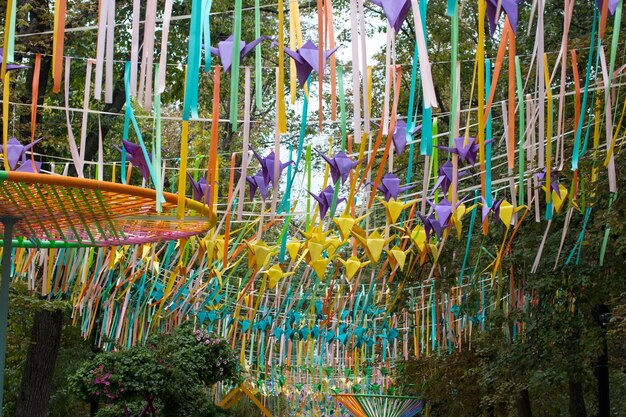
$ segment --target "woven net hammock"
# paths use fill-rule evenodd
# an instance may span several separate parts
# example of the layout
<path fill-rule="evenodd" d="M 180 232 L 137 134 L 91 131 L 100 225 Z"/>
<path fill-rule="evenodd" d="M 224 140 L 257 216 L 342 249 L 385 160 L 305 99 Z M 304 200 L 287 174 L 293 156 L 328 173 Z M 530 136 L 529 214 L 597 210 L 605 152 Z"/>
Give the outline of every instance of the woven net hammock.
<path fill-rule="evenodd" d="M 338 402 L 345 406 L 355 417 L 412 417 L 417 415 L 422 409 L 422 402 L 414 397 L 394 396 L 372 395 L 340 394 L 335 396 Z"/>
<path fill-rule="evenodd" d="M 209 229 L 215 217 L 209 218 L 208 208 L 202 204 L 186 198 L 179 202 L 179 196 L 165 192 L 161 212 L 157 212 L 155 204 L 156 191 L 127 185 L 60 176 L 13 172 L 0 172 L 0 217 L 16 217 L 15 236 L 28 242 L 58 242 L 59 246 L 70 243 L 86 246 L 105 246 L 135 244 L 178 239 L 196 235 Z M 183 216 L 176 216 L 179 205 L 183 206 Z"/>

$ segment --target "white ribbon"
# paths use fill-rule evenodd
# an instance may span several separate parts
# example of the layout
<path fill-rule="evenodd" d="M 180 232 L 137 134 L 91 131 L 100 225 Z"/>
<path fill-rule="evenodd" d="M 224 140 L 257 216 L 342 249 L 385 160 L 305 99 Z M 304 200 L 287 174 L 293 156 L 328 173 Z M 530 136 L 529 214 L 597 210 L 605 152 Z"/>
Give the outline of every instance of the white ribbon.
<path fill-rule="evenodd" d="M 68 140 L 73 163 L 74 163 L 78 177 L 83 179 L 83 163 L 78 150 L 72 128 L 71 124 L 69 108 L 69 96 L 70 74 L 71 58 L 66 56 L 65 65 L 65 73 L 64 88 L 66 120 L 68 135 Z"/>
<path fill-rule="evenodd" d="M 417 34 L 416 38 L 418 49 L 420 72 L 422 76 L 422 86 L 424 101 L 425 108 L 438 107 L 432 78 L 431 67 L 429 60 L 428 53 L 426 45 L 424 29 L 422 23 L 422 19 L 417 0 L 411 0 L 413 12 L 415 29 Z"/>

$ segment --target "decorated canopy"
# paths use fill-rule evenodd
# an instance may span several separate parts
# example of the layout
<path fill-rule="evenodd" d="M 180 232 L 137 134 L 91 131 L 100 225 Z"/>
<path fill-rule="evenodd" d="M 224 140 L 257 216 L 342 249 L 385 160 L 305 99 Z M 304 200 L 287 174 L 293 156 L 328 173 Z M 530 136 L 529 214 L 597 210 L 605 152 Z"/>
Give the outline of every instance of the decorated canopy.
<path fill-rule="evenodd" d="M 52 78 L 52 100 L 37 104 L 42 51 L 20 50 L 9 0 L 3 60 L 3 171 L 0 175 L 0 215 L 18 216 L 14 254 L 14 276 L 43 297 L 68 299 L 74 307 L 74 320 L 85 336 L 95 332 L 103 348 L 114 349 L 144 342 L 148 336 L 188 321 L 226 338 L 239 353 L 249 389 L 267 396 L 287 396 L 294 410 L 338 408 L 332 394 L 357 415 L 414 415 L 422 405 L 418 399 L 393 397 L 396 363 L 413 357 L 449 352 L 471 344 L 472 333 L 484 330 L 485 316 L 496 309 L 514 312 L 538 301 L 523 291 L 528 276 L 516 276 L 509 267 L 517 240 L 530 223 L 540 224 L 544 233 L 537 236 L 532 274 L 542 265 L 571 265 L 579 263 L 595 198 L 602 193 L 611 205 L 619 192 L 621 155 L 626 132 L 623 39 L 619 39 L 623 1 L 565 2 L 560 46 L 547 51 L 544 26 L 545 2 L 478 0 L 475 50 L 470 61 L 459 59 L 459 23 L 470 12 L 468 2 L 447 1 L 445 20 L 450 27 L 449 61 L 433 62 L 429 43 L 432 1 L 350 0 L 340 9 L 329 0 L 318 1 L 313 13 L 300 13 L 304 2 L 292 1 L 243 7 L 241 0 L 216 11 L 210 0 L 192 0 L 189 14 L 173 15 L 172 0 L 140 9 L 141 1 L 133 0 L 133 15 L 120 17 L 113 0 L 101 0 L 96 27 L 65 28 L 66 9 L 73 0 L 56 0 Z M 96 49 L 74 57 L 63 42 L 70 32 L 96 32 Z M 574 12 L 594 16 L 583 45 L 568 43 L 568 33 Z M 10 138 L 11 113 L 24 107 L 31 110 L 30 138 Z M 64 138 L 38 131 L 38 116 L 61 118 Z M 26 82 L 25 72 L 32 72 L 32 102 L 11 95 L 11 90 Z M 545 241 L 552 232 L 562 236 L 555 260 L 544 258 Z M 173 52 L 174 24 L 184 27 L 184 57 Z M 119 132 L 103 134 L 104 116 L 118 120 Z M 516 54 L 517 39 L 532 43 L 532 55 Z M 229 34 L 215 33 L 216 19 L 229 19 Z M 372 64 L 371 44 L 383 47 L 385 58 Z M 265 9 L 271 10 L 272 31 L 260 24 Z M 396 61 L 402 47 L 413 52 L 411 62 Z M 62 142 L 67 154 L 60 156 L 47 144 Z M 254 37 L 247 38 L 241 22 L 252 22 Z M 128 24 L 130 42 L 116 40 Z M 117 100 L 125 111 L 104 111 Z M 523 333 L 525 324 L 517 321 L 512 332 Z M 607 233 L 599 259 L 604 261 Z M 18 57 L 32 68 L 14 64 Z M 128 60 L 118 63 L 121 49 Z M 371 29 L 387 30 L 369 37 Z M 551 226 L 560 217 L 561 230 Z"/>

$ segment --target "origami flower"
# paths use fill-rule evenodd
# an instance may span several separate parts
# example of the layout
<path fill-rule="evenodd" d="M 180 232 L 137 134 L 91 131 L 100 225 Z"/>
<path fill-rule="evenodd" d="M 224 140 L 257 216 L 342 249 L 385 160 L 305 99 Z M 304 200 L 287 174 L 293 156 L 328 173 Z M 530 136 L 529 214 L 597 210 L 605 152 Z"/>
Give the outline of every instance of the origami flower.
<path fill-rule="evenodd" d="M 322 68 L 319 68 L 319 49 L 310 39 L 299 48 L 295 52 L 287 47 L 284 47 L 284 51 L 295 61 L 298 78 L 300 87 L 304 86 L 310 74 L 314 71 L 319 73 L 323 73 L 323 69 L 326 61 L 338 48 L 337 46 L 331 50 L 322 52 L 323 57 Z"/>

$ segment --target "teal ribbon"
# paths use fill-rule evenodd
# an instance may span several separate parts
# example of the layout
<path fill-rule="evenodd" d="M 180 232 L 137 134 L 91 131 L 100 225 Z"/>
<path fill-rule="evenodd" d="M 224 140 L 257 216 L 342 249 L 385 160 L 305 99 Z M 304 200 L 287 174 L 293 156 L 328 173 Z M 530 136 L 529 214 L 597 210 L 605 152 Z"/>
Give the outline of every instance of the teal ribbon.
<path fill-rule="evenodd" d="M 574 246 L 571 251 L 564 265 L 568 265 L 571 261 L 575 253 L 577 253 L 576 260 L 576 265 L 580 264 L 579 263 L 580 255 L 587 225 L 593 207 L 588 207 L 585 211 L 585 215 L 584 220 L 581 231 Z"/>
<path fill-rule="evenodd" d="M 280 238 L 281 243 L 280 252 L 279 258 L 281 263 L 285 261 L 285 258 L 288 227 L 290 223 L 292 216 L 290 213 L 284 223 Z M 291 191 L 291 187 L 288 187 L 285 192 L 285 196 L 287 199 L 286 208 L 287 213 L 290 209 Z M 293 166 L 289 165 L 287 174 L 289 178 L 293 178 L 292 171 L 292 167 Z M 289 160 L 292 160 L 293 147 L 290 143 L 289 148 Z M 283 202 L 285 199 L 283 197 Z"/>
<path fill-rule="evenodd" d="M 305 94 L 302 110 L 302 114 L 300 126 L 300 132 L 298 144 L 298 150 L 294 168 L 291 172 L 291 164 L 288 169 L 287 191 L 281 201 L 279 208 L 279 213 L 288 212 L 290 209 L 290 191 L 296 176 L 299 171 L 299 167 L 302 157 L 304 149 L 304 139 L 306 134 L 306 130 L 308 114 L 308 99 Z M 307 81 L 308 88 L 310 86 L 310 76 Z M 291 159 L 291 149 L 290 151 L 290 161 Z"/>
<path fill-rule="evenodd" d="M 123 135 L 123 139 L 128 141 L 129 135 L 130 123 L 132 122 L 133 127 L 143 154 L 147 166 L 150 174 L 151 179 L 156 186 L 157 182 L 154 170 L 147 150 L 134 113 L 132 107 L 130 95 L 130 63 L 128 60 L 125 65 L 125 72 L 124 76 L 126 101 L 125 106 L 125 115 Z M 122 176 L 122 183 L 126 184 L 126 152 L 124 147 L 122 145 L 122 164 L 121 168 Z"/>
<path fill-rule="evenodd" d="M 426 156 L 432 156 L 433 150 L 432 142 L 433 136 L 433 124 L 432 109 L 423 107 L 422 116 L 422 133 L 420 147 L 420 151 L 421 155 Z"/>
<path fill-rule="evenodd" d="M 428 109 L 424 104 L 422 115 L 423 124 L 422 125 L 422 138 L 420 150 L 422 155 L 426 155 L 431 156 L 433 151 L 432 141 L 433 137 L 432 126 L 433 126 L 432 121 L 433 117 L 432 108 L 428 107 Z M 419 5 L 421 14 L 424 33 L 427 34 L 426 22 L 427 10 L 427 0 L 420 0 L 420 5 Z M 424 40 L 427 47 L 428 39 L 426 35 Z"/>
<path fill-rule="evenodd" d="M 468 260 L 471 241 L 472 234 L 474 227 L 476 216 L 476 212 L 477 214 L 479 208 L 475 207 L 471 215 L 467 239 L 466 244 L 465 252 L 458 280 L 458 285 L 461 286 L 467 261 Z M 478 190 L 474 190 L 474 202 L 478 197 L 479 193 Z"/>
<path fill-rule="evenodd" d="M 594 48 L 596 33 L 596 26 L 598 18 L 598 12 L 594 2 L 594 14 L 588 60 L 586 74 L 585 84 L 583 96 L 575 139 L 572 158 L 572 171 L 578 170 L 579 157 L 583 156 L 586 151 L 588 142 L 588 134 L 589 130 L 588 129 L 583 146 L 583 148 L 579 153 L 582 130 L 585 118 L 585 114 L 587 111 L 586 106 L 591 75 L 591 70 L 594 53 Z M 599 53 L 596 58 L 596 70 L 598 66 Z"/>
<path fill-rule="evenodd" d="M 418 51 L 417 42 L 415 42 L 412 72 L 411 77 L 410 94 L 407 115 L 407 121 L 406 138 L 409 145 L 409 156 L 407 170 L 407 180 L 406 184 L 409 185 L 411 181 L 413 173 L 414 140 L 414 139 L 410 132 L 411 132 L 415 124 L 414 110 L 415 104 L 415 99 L 417 88 L 417 80 L 419 55 Z M 408 195 L 408 189 L 406 194 Z"/>
<path fill-rule="evenodd" d="M 212 59 L 211 50 L 210 14 L 212 6 L 212 0 L 203 0 L 202 5 L 202 20 L 204 48 L 205 59 L 204 64 L 204 72 L 209 73 Z"/>
<path fill-rule="evenodd" d="M 456 6 L 457 0 L 448 0 L 447 9 L 447 10 L 446 14 L 451 17 L 455 15 L 455 13 L 458 9 Z"/>
<path fill-rule="evenodd" d="M 185 85 L 185 92 L 183 110 L 183 120 L 187 121 L 191 118 L 198 118 L 198 88 L 200 68 L 201 43 L 202 27 L 202 0 L 192 0 L 192 5 L 190 29 L 188 48 L 188 56 L 187 71 Z"/>
<path fill-rule="evenodd" d="M 431 351 L 434 352 L 436 348 L 436 343 L 437 325 L 438 319 L 436 316 L 436 299 L 434 290 L 435 288 L 434 282 L 431 288 L 430 298 L 431 300 L 431 316 L 432 320 L 431 321 L 432 325 L 431 330 Z"/>

